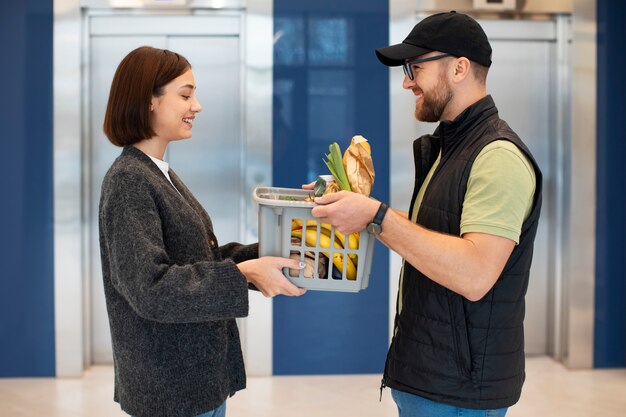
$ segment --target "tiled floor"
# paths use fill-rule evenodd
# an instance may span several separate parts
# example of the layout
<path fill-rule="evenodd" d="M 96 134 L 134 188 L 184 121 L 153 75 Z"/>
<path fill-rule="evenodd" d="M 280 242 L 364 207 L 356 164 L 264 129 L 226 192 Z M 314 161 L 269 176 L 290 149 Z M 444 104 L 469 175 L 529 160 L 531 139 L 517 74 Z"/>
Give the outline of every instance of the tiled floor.
<path fill-rule="evenodd" d="M 343 376 L 249 377 L 248 388 L 228 400 L 227 407 L 227 417 L 375 417 L 398 416 L 388 389 L 384 391 L 382 402 L 378 400 L 380 375 L 353 375 Z M 547 358 L 540 357 L 527 359 L 527 378 L 521 401 L 510 410 L 506 417 L 626 417 L 626 369 L 585 371 L 568 371 L 562 365 Z M 0 379 L 0 417 L 121 417 L 126 416 L 112 400 L 113 376 L 111 367 L 100 366 L 89 369 L 81 379 Z"/>

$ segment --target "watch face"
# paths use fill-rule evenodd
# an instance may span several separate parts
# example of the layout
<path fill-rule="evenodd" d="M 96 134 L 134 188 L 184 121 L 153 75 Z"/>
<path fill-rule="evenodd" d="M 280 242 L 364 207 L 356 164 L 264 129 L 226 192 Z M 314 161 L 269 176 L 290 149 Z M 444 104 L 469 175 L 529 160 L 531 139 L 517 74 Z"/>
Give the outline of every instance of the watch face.
<path fill-rule="evenodd" d="M 367 231 L 375 235 L 379 235 L 381 233 L 382 229 L 381 225 L 379 225 L 375 223 L 369 223 L 367 227 Z"/>

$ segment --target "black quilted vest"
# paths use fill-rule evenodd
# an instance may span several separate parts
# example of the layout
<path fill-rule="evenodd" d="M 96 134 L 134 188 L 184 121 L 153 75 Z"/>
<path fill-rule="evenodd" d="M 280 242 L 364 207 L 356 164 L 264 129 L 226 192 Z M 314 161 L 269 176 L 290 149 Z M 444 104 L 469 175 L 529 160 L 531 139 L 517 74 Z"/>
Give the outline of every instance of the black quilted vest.
<path fill-rule="evenodd" d="M 492 141 L 504 139 L 512 142 L 524 152 L 534 166 L 537 182 L 534 205 L 530 216 L 523 224 L 519 243 L 513 251 L 494 287 L 480 301 L 472 302 L 436 283 L 406 262 L 401 287 L 402 310 L 395 318 L 396 330 L 389 351 L 382 385 L 415 394 L 436 401 L 465 408 L 480 409 L 496 409 L 510 406 L 518 401 L 525 377 L 523 320 L 525 313 L 525 297 L 541 205 L 541 192 L 542 176 L 538 166 L 527 147 L 505 122 L 501 120 L 491 96 L 487 96 L 468 108 L 452 122 L 442 122 L 433 135 L 425 135 L 414 142 L 416 178 L 411 207 L 413 212 L 417 193 L 442 148 L 442 158 L 429 184 L 418 212 L 417 223 L 429 229 L 453 235 L 459 236 L 462 207 L 468 179 L 473 162 L 481 150 Z"/>

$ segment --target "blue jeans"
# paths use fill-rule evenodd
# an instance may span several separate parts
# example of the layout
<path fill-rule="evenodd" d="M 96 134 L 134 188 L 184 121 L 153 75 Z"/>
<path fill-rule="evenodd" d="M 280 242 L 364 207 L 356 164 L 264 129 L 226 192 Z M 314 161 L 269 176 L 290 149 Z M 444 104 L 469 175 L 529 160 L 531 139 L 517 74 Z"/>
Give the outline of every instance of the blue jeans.
<path fill-rule="evenodd" d="M 226 413 L 226 402 L 225 402 L 221 404 L 221 405 L 214 409 L 208 412 L 195 416 L 196 417 L 225 417 Z"/>
<path fill-rule="evenodd" d="M 393 389 L 391 389 L 392 396 L 397 406 L 400 417 L 504 417 L 508 408 L 492 410 L 479 410 L 462 408 L 432 401 L 416 395 Z"/>
<path fill-rule="evenodd" d="M 195 417 L 225 417 L 226 413 L 226 402 L 224 402 L 224 403 L 216 408 L 210 411 L 197 416 Z"/>

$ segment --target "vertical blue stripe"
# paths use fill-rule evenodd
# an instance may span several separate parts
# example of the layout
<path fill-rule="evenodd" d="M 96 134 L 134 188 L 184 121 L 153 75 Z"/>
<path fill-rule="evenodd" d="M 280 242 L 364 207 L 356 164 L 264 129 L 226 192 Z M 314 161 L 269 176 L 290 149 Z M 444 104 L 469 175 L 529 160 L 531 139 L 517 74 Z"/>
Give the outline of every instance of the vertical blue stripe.
<path fill-rule="evenodd" d="M 336 140 L 344 151 L 353 135 L 360 134 L 368 138 L 371 144 L 376 174 L 373 197 L 389 202 L 389 94 L 387 69 L 377 61 L 374 51 L 376 47 L 388 45 L 389 13 L 387 0 L 344 0 L 339 2 L 328 0 L 274 0 L 274 60 L 273 181 L 275 186 L 299 188 L 303 184 L 328 171 L 322 160 L 330 144 Z M 356 294 L 312 291 L 300 298 L 276 297 L 273 302 L 273 374 L 313 374 L 380 373 L 383 369 L 388 342 L 388 251 L 377 242 L 369 286 L 366 290 Z"/>
<path fill-rule="evenodd" d="M 53 376 L 55 372 L 53 265 L 53 186 L 52 66 L 53 0 L 28 0 L 3 2 L 0 6 L 0 44 L 4 46 L 0 77 L 2 84 L 0 123 L 2 130 L 2 151 L 0 155 L 0 183 L 2 199 L 0 206 L 0 262 L 2 266 L 0 274 L 0 377 L 13 376 Z"/>
<path fill-rule="evenodd" d="M 623 126 L 623 121 L 626 114 L 626 81 L 624 77 L 624 69 L 626 62 L 623 44 L 626 39 L 626 26 L 623 21 L 623 17 L 626 13 L 626 3 L 606 0 L 598 0 L 597 5 L 597 164 L 596 265 L 595 324 L 594 351 L 594 367 L 626 367 L 626 246 L 623 241 L 626 234 L 626 172 L 626 131 Z"/>

